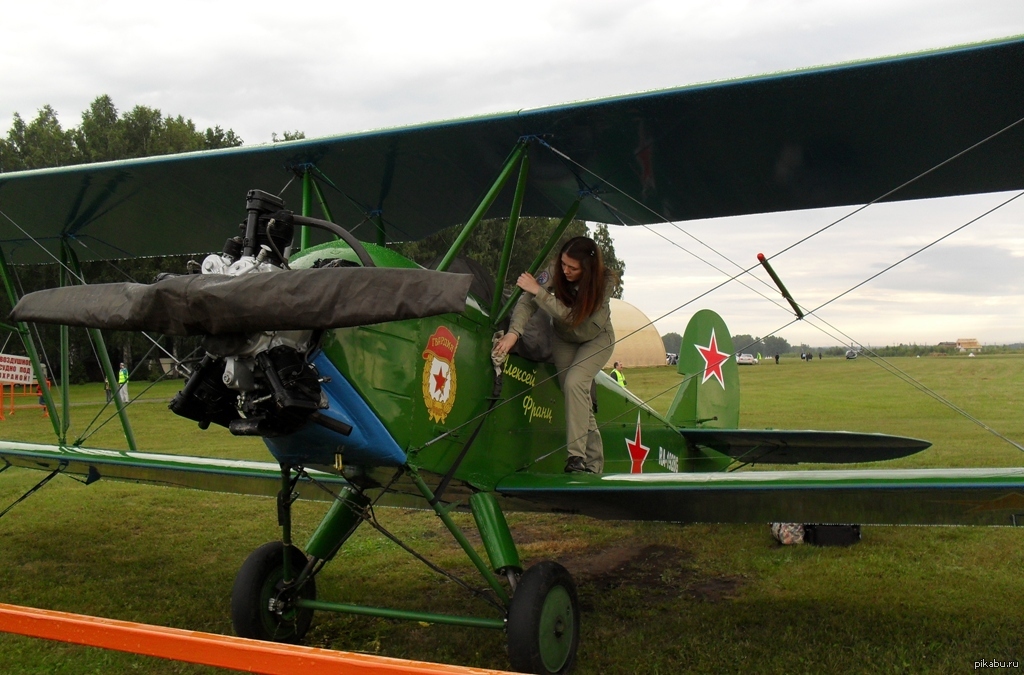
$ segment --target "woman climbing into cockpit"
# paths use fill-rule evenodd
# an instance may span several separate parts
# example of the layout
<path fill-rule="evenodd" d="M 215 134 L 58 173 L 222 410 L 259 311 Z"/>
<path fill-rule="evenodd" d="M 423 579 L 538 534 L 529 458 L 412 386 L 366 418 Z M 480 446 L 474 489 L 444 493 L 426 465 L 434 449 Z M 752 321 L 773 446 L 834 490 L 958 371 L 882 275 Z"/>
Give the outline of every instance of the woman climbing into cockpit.
<path fill-rule="evenodd" d="M 564 471 L 601 473 L 604 462 L 603 445 L 593 412 L 590 391 L 595 376 L 609 359 L 615 338 L 610 318 L 609 302 L 615 281 L 613 273 L 604 266 L 600 249 L 592 238 L 576 237 L 565 243 L 550 271 L 541 272 L 536 278 L 528 273 L 521 274 L 516 283 L 524 292 L 513 312 L 508 332 L 495 344 L 494 352 L 503 357 L 516 345 L 531 316 L 539 309 L 551 316 L 554 330 L 552 338 L 552 354 L 565 399 L 568 460 Z"/>

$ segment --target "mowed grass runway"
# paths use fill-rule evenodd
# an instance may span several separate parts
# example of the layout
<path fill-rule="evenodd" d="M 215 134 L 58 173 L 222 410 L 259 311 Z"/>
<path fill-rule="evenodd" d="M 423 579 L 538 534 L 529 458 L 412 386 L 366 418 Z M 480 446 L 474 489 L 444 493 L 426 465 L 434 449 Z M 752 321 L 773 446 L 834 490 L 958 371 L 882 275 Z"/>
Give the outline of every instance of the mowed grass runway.
<path fill-rule="evenodd" d="M 1024 529 L 1007 528 L 863 527 L 863 542 L 849 548 L 781 547 L 772 542 L 766 525 L 695 525 L 612 523 L 559 515 L 509 514 L 525 563 L 554 558 L 567 566 L 578 581 L 583 612 L 579 673 L 779 672 L 966 672 L 978 661 L 1024 661 Z M 278 537 L 273 500 L 98 481 L 91 487 L 60 477 L 0 520 L 0 601 L 230 635 L 229 595 L 237 568 L 255 547 Z M 929 439 L 935 445 L 919 455 L 886 464 L 895 467 L 1022 466 L 1024 453 L 867 360 L 822 359 L 808 364 L 793 358 L 739 369 L 743 390 L 741 425 L 748 428 L 837 429 L 887 432 Z M 494 615 L 488 609 L 366 527 L 351 540 L 317 580 L 320 598 L 430 611 Z M 508 668 L 502 632 L 317 613 L 306 644 L 483 667 Z M 994 356 L 897 358 L 888 362 L 984 423 L 1019 442 L 1024 440 L 1024 354 Z M 0 634 L 0 673 L 206 673 L 214 669 Z M 269 460 L 260 440 L 233 438 L 224 429 L 201 430 L 165 410 L 180 382 L 157 384 L 131 411 L 139 444 L 148 450 Z M 477 582 L 472 569 L 430 512 L 380 508 L 380 520 L 434 560 Z M 626 371 L 630 389 L 665 411 L 680 379 L 672 368 Z M 52 442 L 52 428 L 36 409 L 23 408 L 0 424 L 0 438 Z M 81 433 L 97 413 L 104 394 L 98 384 L 72 388 L 72 428 Z M 12 468 L 0 474 L 0 510 L 42 478 L 41 473 Z M 303 543 L 327 505 L 302 503 L 296 505 L 296 542 Z M 88 446 L 124 447 L 116 418 L 87 439 Z M 473 531 L 471 516 L 457 515 L 466 530 Z"/>

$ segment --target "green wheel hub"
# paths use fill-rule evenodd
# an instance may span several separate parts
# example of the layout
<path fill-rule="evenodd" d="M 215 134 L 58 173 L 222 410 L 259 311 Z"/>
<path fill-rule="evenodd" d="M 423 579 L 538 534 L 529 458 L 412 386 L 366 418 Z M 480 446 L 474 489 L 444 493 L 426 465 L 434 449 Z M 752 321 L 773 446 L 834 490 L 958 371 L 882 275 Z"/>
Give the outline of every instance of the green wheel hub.
<path fill-rule="evenodd" d="M 569 572 L 559 564 L 549 561 L 544 561 L 528 569 L 519 581 L 509 608 L 507 627 L 509 656 L 513 669 L 522 672 L 548 674 L 569 672 L 574 664 L 580 633 L 579 607 L 575 585 Z"/>
<path fill-rule="evenodd" d="M 550 672 L 559 672 L 569 658 L 574 648 L 577 628 L 572 599 L 565 587 L 558 585 L 552 588 L 545 599 L 541 612 L 539 630 L 540 655 L 546 669 Z"/>

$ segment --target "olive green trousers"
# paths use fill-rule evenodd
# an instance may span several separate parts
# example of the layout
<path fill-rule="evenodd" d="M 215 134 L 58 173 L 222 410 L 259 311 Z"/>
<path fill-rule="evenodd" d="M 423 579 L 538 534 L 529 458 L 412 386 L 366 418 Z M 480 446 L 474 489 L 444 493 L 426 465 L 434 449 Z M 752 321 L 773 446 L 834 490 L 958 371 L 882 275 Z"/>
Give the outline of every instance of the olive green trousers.
<path fill-rule="evenodd" d="M 565 398 L 567 449 L 569 455 L 583 458 L 588 470 L 597 473 L 602 473 L 604 462 L 603 444 L 593 412 L 591 397 L 591 386 L 596 375 L 611 357 L 615 338 L 610 322 L 603 332 L 592 340 L 582 343 L 567 342 L 556 334 L 552 334 L 552 353 L 559 379 Z"/>

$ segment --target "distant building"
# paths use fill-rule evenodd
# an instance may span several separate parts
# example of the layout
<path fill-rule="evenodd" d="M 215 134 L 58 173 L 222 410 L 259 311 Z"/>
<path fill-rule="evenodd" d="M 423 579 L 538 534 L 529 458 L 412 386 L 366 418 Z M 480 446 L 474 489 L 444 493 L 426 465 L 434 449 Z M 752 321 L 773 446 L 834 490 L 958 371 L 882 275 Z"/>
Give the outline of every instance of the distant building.
<path fill-rule="evenodd" d="M 957 347 L 957 343 L 955 342 L 939 342 L 937 346 L 940 348 L 955 348 Z"/>
<path fill-rule="evenodd" d="M 982 350 L 982 346 L 977 339 L 971 338 L 963 338 L 957 340 L 956 345 L 957 349 L 961 352 L 973 352 Z"/>

